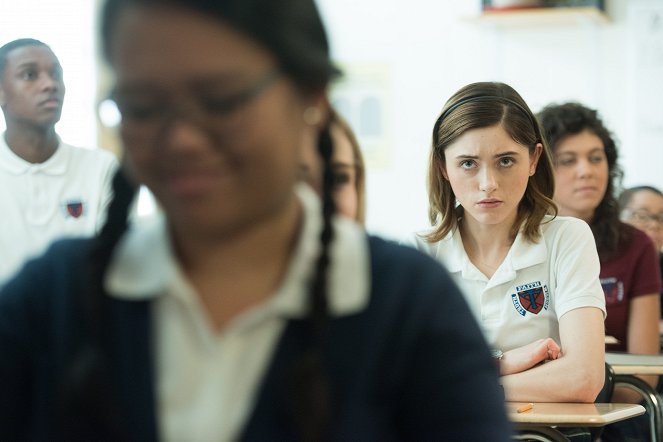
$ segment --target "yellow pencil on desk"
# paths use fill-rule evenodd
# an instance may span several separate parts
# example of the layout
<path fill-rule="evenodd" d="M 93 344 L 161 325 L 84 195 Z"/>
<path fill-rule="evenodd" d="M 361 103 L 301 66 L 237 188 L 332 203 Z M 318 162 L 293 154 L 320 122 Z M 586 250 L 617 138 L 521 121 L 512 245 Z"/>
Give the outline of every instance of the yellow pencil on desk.
<path fill-rule="evenodd" d="M 526 412 L 533 409 L 534 404 L 532 403 L 528 403 L 517 408 L 517 413 L 521 413 Z"/>

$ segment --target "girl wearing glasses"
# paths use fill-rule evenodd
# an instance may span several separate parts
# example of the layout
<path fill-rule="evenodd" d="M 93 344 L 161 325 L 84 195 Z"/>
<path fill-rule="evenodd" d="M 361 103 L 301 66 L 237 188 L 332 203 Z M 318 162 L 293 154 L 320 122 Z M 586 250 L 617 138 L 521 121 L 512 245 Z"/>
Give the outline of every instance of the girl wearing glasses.
<path fill-rule="evenodd" d="M 638 186 L 623 190 L 619 197 L 619 205 L 621 209 L 621 220 L 647 233 L 652 240 L 659 254 L 659 261 L 660 267 L 663 273 L 663 255 L 661 255 L 663 248 L 663 192 L 652 186 Z M 663 304 L 662 306 L 661 318 L 663 318 Z"/>
<path fill-rule="evenodd" d="M 618 344 L 609 345 L 607 349 L 642 354 L 659 354 L 659 342 L 658 324 L 660 308 L 659 296 L 661 284 L 656 252 L 651 240 L 643 232 L 620 221 L 619 207 L 614 193 L 622 174 L 617 162 L 618 153 L 616 143 L 596 111 L 577 103 L 567 103 L 559 105 L 549 105 L 540 112 L 539 117 L 555 158 L 555 200 L 562 215 L 573 216 L 585 220 L 592 229 L 601 262 L 600 276 L 607 306 L 606 334 L 617 338 Z M 617 389 L 614 396 L 614 402 L 639 401 L 639 397 L 631 392 Z M 656 377 L 644 377 L 652 386 L 656 387 Z"/>
<path fill-rule="evenodd" d="M 428 178 L 431 230 L 415 237 L 416 246 L 443 262 L 461 288 L 476 318 L 481 322 L 486 338 L 495 351 L 507 400 L 550 402 L 593 402 L 604 384 L 603 322 L 605 305 L 598 279 L 599 262 L 589 229 L 585 223 L 573 218 L 555 217 L 556 209 L 552 199 L 554 184 L 552 163 L 537 121 L 526 103 L 514 89 L 504 83 L 475 83 L 463 87 L 449 99 L 434 126 Z"/>
<path fill-rule="evenodd" d="M 326 87 L 337 72 L 330 61 L 326 37 L 313 0 L 107 0 L 102 15 L 103 50 L 116 75 L 115 99 L 122 114 L 123 166 L 114 179 L 114 196 L 105 225 L 96 239 L 59 242 L 43 258 L 32 262 L 0 292 L 0 429 L 5 440 L 109 440 L 164 441 L 297 440 L 508 440 L 508 429 L 495 370 L 481 333 L 456 287 L 435 262 L 417 252 L 368 236 L 356 223 L 334 216 L 332 157 Z M 315 138 L 324 164 L 322 201 L 306 186 L 299 185 L 303 138 Z M 164 209 L 153 221 L 127 226 L 127 212 L 138 184 L 147 185 Z"/>

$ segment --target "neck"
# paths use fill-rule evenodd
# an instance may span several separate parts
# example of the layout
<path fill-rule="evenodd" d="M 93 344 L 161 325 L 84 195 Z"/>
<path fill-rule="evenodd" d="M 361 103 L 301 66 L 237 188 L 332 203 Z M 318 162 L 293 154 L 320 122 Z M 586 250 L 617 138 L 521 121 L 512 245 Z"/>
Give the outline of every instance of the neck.
<path fill-rule="evenodd" d="M 512 234 L 512 225 L 515 219 L 495 225 L 487 225 L 479 223 L 474 220 L 463 217 L 460 224 L 460 231 L 464 248 L 471 262 L 485 275 L 490 278 L 501 264 L 506 256 L 515 238 Z"/>
<path fill-rule="evenodd" d="M 34 126 L 11 124 L 7 122 L 7 130 L 5 134 L 5 140 L 8 146 L 16 155 L 29 162 L 34 163 L 41 163 L 47 160 L 54 154 L 58 147 L 59 143 L 59 139 L 53 126 L 45 129 Z"/>
<path fill-rule="evenodd" d="M 243 311 L 263 301 L 279 287 L 285 274 L 299 235 L 301 225 L 302 211 L 297 199 L 294 195 L 284 208 L 260 221 L 238 231 L 218 237 L 192 232 L 187 233 L 171 224 L 171 234 L 174 239 L 175 251 L 189 280 L 195 288 L 208 312 L 215 328 L 219 329 L 232 318 Z"/>

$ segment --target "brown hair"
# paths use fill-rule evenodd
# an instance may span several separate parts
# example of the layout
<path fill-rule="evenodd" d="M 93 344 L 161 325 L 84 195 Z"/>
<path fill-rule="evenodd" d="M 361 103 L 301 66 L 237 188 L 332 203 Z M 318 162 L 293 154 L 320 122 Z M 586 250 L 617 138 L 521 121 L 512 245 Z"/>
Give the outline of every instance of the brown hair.
<path fill-rule="evenodd" d="M 534 174 L 529 180 L 523 197 L 519 204 L 517 217 L 512 228 L 512 235 L 516 235 L 521 226 L 526 239 L 535 243 L 540 235 L 539 227 L 546 214 L 556 215 L 557 209 L 552 199 L 554 188 L 554 174 L 552 160 L 540 127 L 534 115 L 520 95 L 509 85 L 497 82 L 481 82 L 467 85 L 459 90 L 447 101 L 441 114 L 434 125 L 429 163 L 428 182 L 429 206 L 429 218 L 434 230 L 424 238 L 430 242 L 440 241 L 457 226 L 456 198 L 449 182 L 442 174 L 445 163 L 444 150 L 469 130 L 500 125 L 514 141 L 528 148 L 531 155 L 539 142 L 544 146 Z"/>
<path fill-rule="evenodd" d="M 366 196 L 365 187 L 365 166 L 362 153 L 356 136 L 353 130 L 347 121 L 336 111 L 332 109 L 331 125 L 340 129 L 343 134 L 349 141 L 352 149 L 356 176 L 355 184 L 355 188 L 357 195 L 357 208 L 356 221 L 362 225 L 365 223 Z"/>

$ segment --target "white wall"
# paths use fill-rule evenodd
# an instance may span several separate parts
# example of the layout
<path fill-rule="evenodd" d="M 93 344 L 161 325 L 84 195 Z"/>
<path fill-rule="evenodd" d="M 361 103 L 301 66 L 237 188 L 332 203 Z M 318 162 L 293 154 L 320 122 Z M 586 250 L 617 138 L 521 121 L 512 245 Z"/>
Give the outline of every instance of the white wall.
<path fill-rule="evenodd" d="M 493 80 L 509 83 L 519 91 L 535 112 L 548 103 L 575 99 L 599 110 L 620 141 L 622 162 L 626 170 L 625 185 L 648 182 L 663 188 L 663 177 L 659 171 L 663 163 L 663 112 L 650 116 L 656 129 L 651 131 L 646 146 L 638 146 L 637 103 L 634 98 L 639 87 L 635 82 L 638 70 L 634 50 L 637 31 L 633 25 L 633 9 L 663 6 L 661 0 L 607 0 L 607 11 L 612 21 L 604 24 L 581 16 L 562 22 L 539 21 L 522 25 L 500 26 L 474 20 L 480 9 L 480 1 L 432 0 L 410 0 L 406 3 L 394 0 L 318 0 L 328 26 L 334 58 L 348 68 L 348 82 L 353 83 L 353 65 L 374 63 L 384 67 L 389 83 L 384 93 L 392 109 L 385 118 L 391 132 L 381 147 L 390 151 L 390 162 L 372 167 L 368 172 L 368 196 L 367 225 L 371 231 L 398 238 L 427 225 L 427 199 L 425 191 L 426 163 L 433 123 L 445 101 L 456 90 L 469 82 Z"/>
<path fill-rule="evenodd" d="M 95 59 L 96 32 L 94 18 L 95 1 L 90 0 L 0 0 L 0 46 L 17 38 L 35 38 L 51 46 L 63 67 L 65 84 L 67 89 L 64 104 L 62 117 L 56 128 L 63 140 L 71 144 L 86 147 L 94 147 L 97 142 L 96 100 L 97 82 Z M 4 118 L 0 118 L 0 132 L 5 130 Z"/>
<path fill-rule="evenodd" d="M 378 138 L 359 137 L 369 159 L 367 224 L 370 231 L 397 238 L 427 225 L 425 184 L 426 164 L 432 125 L 446 99 L 458 88 L 473 81 L 494 80 L 507 82 L 517 89 L 535 111 L 550 102 L 574 99 L 599 109 L 621 143 L 621 161 L 626 171 L 625 184 L 651 183 L 663 188 L 663 175 L 659 171 L 663 162 L 663 89 L 655 79 L 658 72 L 663 76 L 663 20 L 655 41 L 643 32 L 643 11 L 663 7 L 663 0 L 606 0 L 610 22 L 603 24 L 580 18 L 563 23 L 538 22 L 519 26 L 494 26 L 471 18 L 478 16 L 480 0 L 316 0 L 320 6 L 330 34 L 334 57 L 347 69 L 348 80 L 337 88 L 336 93 L 352 99 L 368 92 L 379 97 L 384 106 L 383 136 Z M 41 39 L 51 45 L 63 64 L 68 91 L 58 132 L 70 143 L 86 146 L 96 145 L 96 82 L 94 0 L 0 0 L 0 43 L 26 36 Z M 356 113 L 347 116 L 356 124 Z"/>

